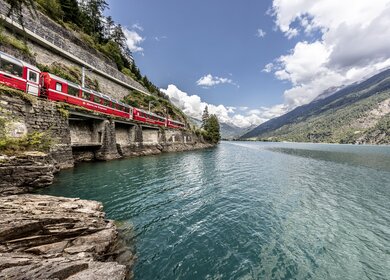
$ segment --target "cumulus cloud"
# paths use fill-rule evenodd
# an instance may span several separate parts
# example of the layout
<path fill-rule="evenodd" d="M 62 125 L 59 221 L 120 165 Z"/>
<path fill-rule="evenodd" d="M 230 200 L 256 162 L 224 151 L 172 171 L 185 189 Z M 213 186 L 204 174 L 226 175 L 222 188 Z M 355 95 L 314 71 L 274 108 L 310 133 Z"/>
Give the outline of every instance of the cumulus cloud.
<path fill-rule="evenodd" d="M 274 109 L 264 107 L 257 111 L 248 111 L 249 107 L 239 107 L 238 109 L 242 113 L 236 113 L 237 109 L 236 107 L 226 107 L 223 105 L 216 105 L 203 102 L 198 95 L 191 95 L 177 88 L 177 86 L 171 84 L 165 89 L 160 90 L 170 97 L 171 102 L 181 109 L 187 115 L 200 120 L 205 107 L 208 106 L 208 110 L 210 114 L 216 114 L 221 123 L 222 122 L 240 127 L 248 127 L 253 125 L 257 125 L 269 119 L 265 116 L 271 116 L 275 115 L 269 111 Z"/>
<path fill-rule="evenodd" d="M 196 83 L 199 86 L 205 87 L 206 88 L 214 86 L 220 84 L 231 84 L 236 86 L 239 87 L 232 79 L 213 76 L 212 77 L 211 73 L 200 78 Z"/>
<path fill-rule="evenodd" d="M 127 46 L 133 53 L 138 52 L 143 52 L 143 48 L 139 45 L 145 40 L 137 31 L 135 31 L 136 28 L 131 29 L 133 30 L 126 29 L 128 28 L 123 28 L 123 32 L 126 38 L 126 44 Z"/>
<path fill-rule="evenodd" d="M 316 1 L 306 0 L 295 1 L 285 0 L 273 0 L 272 12 L 277 28 L 288 38 L 296 37 L 301 34 L 301 39 L 289 53 L 281 56 L 265 66 L 263 72 L 273 72 L 277 79 L 291 82 L 292 87 L 284 92 L 285 104 L 290 109 L 309 102 L 328 88 L 354 82 L 374 74 L 384 67 L 390 66 L 390 12 L 390 0 L 378 0 L 374 1 L 358 0 L 320 0 Z M 310 39 L 304 39 L 310 34 Z M 312 40 L 316 31 L 317 36 Z"/>
<path fill-rule="evenodd" d="M 256 37 L 261 38 L 265 37 L 266 36 L 266 32 L 263 30 L 259 28 L 258 30 L 257 28 Z"/>

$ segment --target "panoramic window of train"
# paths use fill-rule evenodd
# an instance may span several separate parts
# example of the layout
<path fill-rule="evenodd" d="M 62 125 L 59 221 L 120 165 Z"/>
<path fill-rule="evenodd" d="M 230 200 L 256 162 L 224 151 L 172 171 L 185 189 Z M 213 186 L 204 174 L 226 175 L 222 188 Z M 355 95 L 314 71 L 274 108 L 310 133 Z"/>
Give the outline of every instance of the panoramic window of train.
<path fill-rule="evenodd" d="M 103 99 L 103 105 L 108 106 L 110 105 L 110 101 L 109 101 L 105 99 Z"/>
<path fill-rule="evenodd" d="M 78 96 L 79 90 L 77 88 L 70 86 L 68 86 L 68 94 L 74 96 Z"/>
<path fill-rule="evenodd" d="M 33 71 L 29 70 L 28 73 L 28 80 L 33 82 L 38 83 L 38 73 L 37 73 Z"/>
<path fill-rule="evenodd" d="M 82 98 L 88 100 L 90 100 L 90 93 L 83 91 L 82 92 Z"/>
<path fill-rule="evenodd" d="M 22 77 L 23 73 L 23 68 L 20 66 L 9 61 L 2 59 L 0 59 L 0 66 L 1 70 L 2 70 L 10 74 L 15 75 L 21 77 Z"/>
<path fill-rule="evenodd" d="M 93 101 L 96 103 L 101 103 L 101 98 L 96 96 L 93 96 Z"/>
<path fill-rule="evenodd" d="M 55 90 L 58 91 L 62 92 L 62 84 L 57 82 L 56 81 L 56 85 Z"/>

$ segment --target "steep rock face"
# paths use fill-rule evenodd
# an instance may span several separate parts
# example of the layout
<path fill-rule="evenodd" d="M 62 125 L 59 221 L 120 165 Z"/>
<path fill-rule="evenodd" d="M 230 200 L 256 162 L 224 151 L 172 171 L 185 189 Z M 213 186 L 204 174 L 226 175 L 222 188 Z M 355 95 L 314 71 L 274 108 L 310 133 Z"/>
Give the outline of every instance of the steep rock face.
<path fill-rule="evenodd" d="M 0 279 L 125 279 L 129 269 L 125 266 L 112 261 L 123 252 L 116 251 L 118 240 L 116 227 L 112 221 L 105 220 L 102 210 L 102 204 L 98 202 L 67 198 L 25 194 L 9 196 L 0 198 Z M 127 252 L 124 262 L 129 266 L 133 264 L 134 256 Z"/>
<path fill-rule="evenodd" d="M 52 157 L 46 154 L 38 152 L 26 152 L 15 156 L 0 156 L 0 196 L 4 195 L 24 193 L 32 190 L 36 188 L 42 188 L 51 185 L 54 179 L 54 173 L 58 170 Z"/>

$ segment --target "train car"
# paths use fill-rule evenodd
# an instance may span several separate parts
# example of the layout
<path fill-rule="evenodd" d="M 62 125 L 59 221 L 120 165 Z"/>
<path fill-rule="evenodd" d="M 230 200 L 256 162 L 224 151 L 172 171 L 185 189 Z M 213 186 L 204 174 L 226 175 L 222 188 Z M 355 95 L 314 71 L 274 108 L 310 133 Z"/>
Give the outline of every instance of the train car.
<path fill-rule="evenodd" d="M 41 72 L 38 68 L 34 66 L 22 61 L 0 51 L 0 83 L 13 88 L 18 89 L 32 95 L 38 96 L 40 91 L 39 77 Z"/>
<path fill-rule="evenodd" d="M 185 124 L 181 122 L 169 119 L 167 121 L 167 127 L 178 129 L 183 129 L 185 128 Z"/>
<path fill-rule="evenodd" d="M 131 107 L 108 96 L 90 89 L 83 88 L 78 85 L 47 72 L 41 72 L 41 86 L 42 84 L 41 96 L 46 97 L 50 100 L 64 102 L 92 110 L 111 115 L 113 115 L 125 118 L 132 118 L 132 107 Z"/>
<path fill-rule="evenodd" d="M 153 113 L 139 109 L 140 108 L 133 108 L 133 119 L 139 121 L 157 125 L 162 126 L 166 126 L 166 118 L 163 117 Z"/>
<path fill-rule="evenodd" d="M 136 108 L 130 106 L 108 96 L 90 89 L 83 88 L 79 85 L 47 72 L 42 72 L 36 67 L 0 51 L 0 83 L 13 88 L 18 89 L 32 95 L 39 96 L 54 101 L 66 102 L 67 103 L 103 113 L 129 119 L 134 119 L 143 122 L 156 125 L 179 129 L 185 128 L 185 124 L 178 121 L 168 119 L 153 113 Z"/>

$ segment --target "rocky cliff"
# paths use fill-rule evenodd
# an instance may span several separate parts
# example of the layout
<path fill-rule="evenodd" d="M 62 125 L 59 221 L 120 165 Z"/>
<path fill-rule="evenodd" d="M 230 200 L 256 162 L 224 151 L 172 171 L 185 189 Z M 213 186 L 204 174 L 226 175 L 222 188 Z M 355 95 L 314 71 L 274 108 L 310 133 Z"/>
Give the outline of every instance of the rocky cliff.
<path fill-rule="evenodd" d="M 98 202 L 75 199 L 27 194 L 0 197 L 0 279 L 125 279 L 129 274 L 134 258 L 120 243 L 116 226 L 113 222 L 105 219 L 102 204 Z M 127 265 L 116 263 L 117 258 Z"/>

